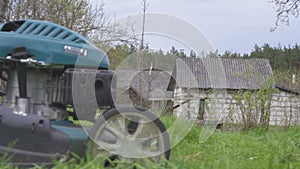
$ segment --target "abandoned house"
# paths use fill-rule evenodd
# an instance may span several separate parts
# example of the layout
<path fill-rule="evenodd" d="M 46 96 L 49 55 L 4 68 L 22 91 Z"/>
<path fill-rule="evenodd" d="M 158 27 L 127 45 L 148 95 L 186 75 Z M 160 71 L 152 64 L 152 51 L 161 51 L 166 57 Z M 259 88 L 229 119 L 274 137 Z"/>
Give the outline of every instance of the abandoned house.
<path fill-rule="evenodd" d="M 277 86 L 274 81 L 272 70 L 268 60 L 262 59 L 242 59 L 238 58 L 232 59 L 210 58 L 185 58 L 176 60 L 176 69 L 173 73 L 173 82 L 171 82 L 174 93 L 174 105 L 180 104 L 187 100 L 191 100 L 173 111 L 173 115 L 189 118 L 197 118 L 200 120 L 214 120 L 223 122 L 234 123 L 240 122 L 246 118 L 259 122 L 267 122 L 274 125 L 282 125 L 299 124 L 300 120 L 300 100 L 299 93 L 294 91 Z M 271 92 L 258 93 L 259 89 L 267 90 Z M 264 103 L 260 103 L 263 97 Z M 256 96 L 262 94 L 264 96 Z M 266 95 L 270 95 L 268 99 Z"/>
<path fill-rule="evenodd" d="M 169 72 L 156 70 L 152 71 L 146 70 L 139 73 L 137 70 L 128 70 L 124 71 L 118 80 L 123 92 L 122 97 L 123 103 L 137 105 L 141 105 L 148 108 L 155 113 L 164 113 L 167 111 L 173 115 L 190 119 L 196 119 L 201 121 L 208 120 L 212 120 L 219 121 L 223 123 L 238 123 L 244 120 L 253 120 L 257 122 L 267 122 L 273 125 L 287 125 L 300 124 L 300 97 L 298 92 L 285 88 L 279 86 L 274 82 L 272 69 L 268 60 L 262 59 L 246 59 L 236 58 L 232 59 L 210 58 L 180 58 L 176 60 L 174 72 Z"/>

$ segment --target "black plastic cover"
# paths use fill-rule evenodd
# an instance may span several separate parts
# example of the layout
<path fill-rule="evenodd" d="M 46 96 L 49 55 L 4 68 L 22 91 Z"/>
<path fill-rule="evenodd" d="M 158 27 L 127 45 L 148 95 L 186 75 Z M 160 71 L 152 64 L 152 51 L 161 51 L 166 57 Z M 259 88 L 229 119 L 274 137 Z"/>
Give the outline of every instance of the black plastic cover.
<path fill-rule="evenodd" d="M 73 105 L 72 84 L 74 79 L 77 81 L 73 83 L 80 83 L 80 85 L 76 85 L 81 87 L 78 89 L 82 95 L 82 102 L 87 104 L 86 105 L 90 104 L 88 99 L 87 99 L 91 94 L 91 92 L 95 93 L 97 103 L 99 107 L 108 106 L 114 106 L 111 89 L 113 74 L 113 72 L 108 70 L 100 70 L 80 69 L 67 69 L 65 72 L 65 95 L 64 93 L 65 99 L 65 104 L 69 104 Z M 95 90 L 95 91 L 88 91 L 91 87 L 91 85 L 95 85 L 93 86 Z M 76 73 L 76 78 L 73 79 L 73 75 L 75 75 Z M 89 99 L 93 99 L 95 98 L 91 98 Z M 90 84 L 93 83 L 95 84 Z"/>

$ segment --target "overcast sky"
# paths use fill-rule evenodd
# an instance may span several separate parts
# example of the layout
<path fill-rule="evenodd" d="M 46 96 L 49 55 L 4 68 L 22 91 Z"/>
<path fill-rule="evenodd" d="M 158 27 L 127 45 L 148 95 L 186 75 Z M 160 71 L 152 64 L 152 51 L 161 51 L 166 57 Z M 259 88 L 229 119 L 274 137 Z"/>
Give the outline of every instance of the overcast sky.
<path fill-rule="evenodd" d="M 255 44 L 262 45 L 266 42 L 272 46 L 278 46 L 279 43 L 283 46 L 300 44 L 300 18 L 298 19 L 291 18 L 290 26 L 280 25 L 276 31 L 271 33 L 270 30 L 274 25 L 275 19 L 275 10 L 273 4 L 267 2 L 270 0 L 148 0 L 148 12 L 155 12 L 173 15 L 185 20 L 198 28 L 212 43 L 217 50 L 222 54 L 226 49 L 232 52 L 247 53 L 252 51 Z M 104 0 L 105 4 L 105 12 L 112 18 L 118 19 L 129 15 L 140 14 L 142 10 L 141 0 Z M 150 42 L 150 47 L 157 48 L 157 43 L 150 38 L 152 37 L 146 37 L 146 41 Z M 163 48 L 167 48 L 167 44 L 159 44 Z"/>

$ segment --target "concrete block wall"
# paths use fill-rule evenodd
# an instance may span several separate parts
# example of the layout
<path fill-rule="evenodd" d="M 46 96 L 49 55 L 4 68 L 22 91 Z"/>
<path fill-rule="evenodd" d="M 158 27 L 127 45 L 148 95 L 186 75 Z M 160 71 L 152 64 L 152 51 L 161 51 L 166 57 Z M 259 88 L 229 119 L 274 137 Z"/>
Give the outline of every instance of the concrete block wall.
<path fill-rule="evenodd" d="M 199 110 L 200 103 L 200 99 L 205 99 L 205 120 L 215 120 L 220 121 L 226 123 L 237 123 L 242 122 L 242 115 L 239 106 L 236 104 L 237 102 L 234 97 L 236 93 L 233 91 L 214 91 L 208 90 L 190 89 L 188 90 L 186 89 L 179 88 L 174 91 L 174 105 L 179 105 L 183 102 L 187 100 L 191 100 L 178 108 L 174 110 L 173 115 L 180 117 L 188 118 L 194 120 L 197 118 Z M 300 125 L 300 96 L 281 90 L 273 94 L 271 104 L 270 125 L 278 125 L 282 126 L 287 125 Z M 259 117 L 259 113 L 257 116 Z"/>

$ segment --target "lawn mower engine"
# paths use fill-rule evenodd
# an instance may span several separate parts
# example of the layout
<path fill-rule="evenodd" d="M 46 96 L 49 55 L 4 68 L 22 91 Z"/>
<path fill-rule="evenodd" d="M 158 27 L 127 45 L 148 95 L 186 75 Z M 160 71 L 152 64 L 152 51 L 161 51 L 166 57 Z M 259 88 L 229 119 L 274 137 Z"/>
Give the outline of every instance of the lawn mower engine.
<path fill-rule="evenodd" d="M 10 22 L 0 25 L 0 86 L 2 101 L 0 108 L 0 155 L 8 157 L 9 162 L 19 165 L 32 166 L 32 164 L 51 165 L 55 159 L 70 158 L 71 153 L 82 157 L 86 154 L 87 144 L 90 140 L 94 141 L 97 151 L 106 152 L 109 158 L 119 156 L 123 159 L 140 158 L 146 154 L 150 157 L 155 157 L 153 161 L 158 162 L 163 155 L 168 160 L 170 152 L 170 142 L 165 127 L 155 115 L 141 108 L 123 107 L 116 109 L 112 98 L 111 86 L 113 73 L 109 68 L 109 61 L 107 55 L 82 36 L 71 30 L 53 23 L 33 20 L 23 20 Z M 69 118 L 91 121 L 93 125 L 85 128 L 70 121 Z M 99 109 L 107 110 L 99 116 Z M 135 139 L 140 141 L 133 141 Z"/>
<path fill-rule="evenodd" d="M 24 56 L 25 57 L 30 57 L 25 48 L 19 48 L 14 51 L 12 55 L 8 55 L 6 59 L 2 60 L 1 70 L 2 76 L 1 78 L 3 86 L 6 86 L 6 91 L 2 91 L 3 98 L 2 105 L 6 107 L 11 108 L 14 112 L 16 114 L 25 116 L 29 114 L 42 116 L 54 120 L 66 120 L 71 116 L 77 120 L 77 116 L 75 112 L 68 111 L 68 106 L 73 107 L 72 86 L 72 78 L 75 71 L 76 77 L 80 77 L 79 81 L 83 83 L 94 83 L 95 85 L 96 98 L 98 107 L 112 107 L 113 104 L 110 87 L 113 74 L 110 70 L 105 70 L 81 69 L 65 68 L 69 66 L 60 66 L 46 65 L 34 62 L 30 58 L 26 58 L 25 60 L 14 57 L 19 49 Z M 87 120 L 94 121 L 95 110 L 89 110 L 92 112 L 86 112 L 81 120 Z M 83 98 L 84 102 L 87 106 L 90 102 Z M 84 90 L 84 85 L 80 90 Z M 90 107 L 96 107 L 91 105 L 90 105 Z"/>

